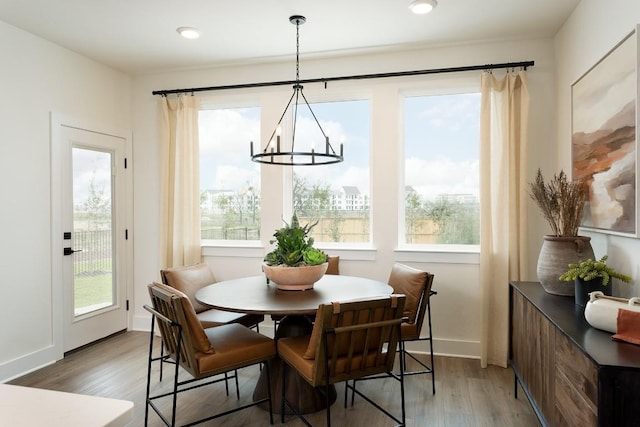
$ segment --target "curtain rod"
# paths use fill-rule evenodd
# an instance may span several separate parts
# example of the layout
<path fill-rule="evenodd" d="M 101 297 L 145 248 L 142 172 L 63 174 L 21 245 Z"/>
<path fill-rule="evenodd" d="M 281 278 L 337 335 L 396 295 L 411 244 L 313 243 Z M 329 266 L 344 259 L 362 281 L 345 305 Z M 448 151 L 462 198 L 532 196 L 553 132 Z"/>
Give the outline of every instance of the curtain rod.
<path fill-rule="evenodd" d="M 325 83 L 333 81 L 369 79 L 395 77 L 432 74 L 459 72 L 479 70 L 488 70 L 508 68 L 526 68 L 534 65 L 534 61 L 525 61 L 523 62 L 515 62 L 467 66 L 443 68 L 409 71 L 345 76 L 300 80 L 299 83 Z M 165 96 L 171 94 L 236 89 L 263 87 L 269 86 L 292 85 L 296 83 L 295 79 L 287 81 L 282 81 L 216 86 L 182 89 L 174 89 L 153 91 L 152 94 Z"/>

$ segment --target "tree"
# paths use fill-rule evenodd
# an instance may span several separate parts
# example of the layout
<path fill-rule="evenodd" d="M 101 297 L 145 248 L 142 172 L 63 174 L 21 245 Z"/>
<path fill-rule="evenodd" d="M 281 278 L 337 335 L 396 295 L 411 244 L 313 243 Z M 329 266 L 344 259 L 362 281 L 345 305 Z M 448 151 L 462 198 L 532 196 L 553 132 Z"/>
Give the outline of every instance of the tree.
<path fill-rule="evenodd" d="M 254 186 L 247 182 L 247 188 L 246 192 L 248 208 L 250 213 L 251 213 L 252 225 L 256 225 L 258 220 L 257 214 L 258 214 L 260 206 L 259 205 L 259 195 Z"/>
<path fill-rule="evenodd" d="M 111 211 L 111 198 L 105 196 L 105 192 L 104 188 L 96 189 L 95 180 L 95 169 L 90 180 L 89 185 L 89 193 L 87 198 L 82 205 L 83 209 L 82 213 L 86 214 L 88 229 L 90 231 L 95 231 L 106 228 L 103 227 L 104 223 L 109 222 L 109 218 Z"/>
<path fill-rule="evenodd" d="M 415 191 L 409 191 L 405 198 L 405 231 L 407 243 L 412 243 L 414 234 L 419 231 L 421 220 L 426 216 L 426 212 L 419 194 Z"/>
<path fill-rule="evenodd" d="M 475 204 L 461 204 L 451 219 L 446 224 L 445 228 L 441 234 L 439 241 L 443 244 L 479 244 L 479 205 Z"/>
<path fill-rule="evenodd" d="M 292 190 L 293 206 L 294 212 L 301 216 L 308 216 L 307 212 L 308 208 L 308 198 L 307 196 L 309 191 L 306 180 L 301 176 L 294 173 L 293 176 L 293 186 Z"/>
<path fill-rule="evenodd" d="M 342 234 L 342 224 L 344 221 L 344 212 L 336 210 L 330 210 L 330 209 L 326 212 L 329 218 L 328 230 L 331 241 L 335 242 L 339 242 Z"/>
<path fill-rule="evenodd" d="M 479 206 L 476 204 L 464 204 L 460 202 L 442 198 L 432 202 L 427 202 L 427 214 L 437 225 L 439 234 L 438 243 L 443 244 L 479 244 Z"/>
<path fill-rule="evenodd" d="M 426 204 L 426 216 L 432 218 L 438 228 L 438 231 L 442 234 L 446 227 L 449 220 L 455 215 L 456 211 L 459 207 L 460 203 L 458 202 L 451 201 L 445 198 L 440 198 L 435 201 L 428 201 Z"/>

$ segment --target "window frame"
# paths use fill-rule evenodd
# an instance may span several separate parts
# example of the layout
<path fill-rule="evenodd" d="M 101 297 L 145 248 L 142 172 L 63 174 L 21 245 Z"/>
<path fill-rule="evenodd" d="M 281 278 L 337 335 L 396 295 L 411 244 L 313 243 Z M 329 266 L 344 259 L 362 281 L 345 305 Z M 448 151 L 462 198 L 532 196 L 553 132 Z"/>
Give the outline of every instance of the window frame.
<path fill-rule="evenodd" d="M 258 108 L 260 113 L 260 135 L 262 135 L 262 108 L 259 96 L 251 93 L 245 93 L 241 94 L 235 93 L 222 95 L 218 94 L 214 95 L 210 94 L 201 98 L 199 111 L 208 110 L 240 109 L 245 108 Z M 256 240 L 212 239 L 201 239 L 201 248 L 262 248 L 262 230 L 260 226 L 260 232 L 261 238 Z M 234 255 L 238 257 L 249 256 L 254 256 L 244 251 L 240 250 Z M 250 141 L 247 141 L 246 150 L 248 158 L 250 151 Z M 260 195 L 262 200 L 262 182 L 260 174 Z M 203 255 L 208 251 L 203 250 Z"/>
<path fill-rule="evenodd" d="M 399 98 L 398 148 L 398 217 L 396 260 L 405 262 L 409 262 L 418 260 L 411 254 L 419 254 L 430 253 L 434 255 L 434 261 L 445 259 L 449 262 L 466 264 L 470 263 L 474 264 L 479 262 L 480 244 L 434 244 L 406 243 L 405 199 L 406 177 L 405 163 L 406 159 L 405 152 L 405 137 L 404 133 L 405 123 L 404 100 L 408 97 L 420 97 L 454 95 L 477 93 L 481 93 L 480 79 L 475 75 L 471 77 L 465 76 L 442 76 L 424 81 L 419 85 L 405 86 L 398 91 Z M 480 142 L 480 134 L 478 134 L 478 145 Z"/>
<path fill-rule="evenodd" d="M 332 253 L 340 249 L 367 250 L 373 247 L 372 209 L 371 202 L 373 189 L 372 186 L 372 141 L 373 137 L 372 116 L 372 97 L 370 91 L 354 91 L 350 90 L 344 91 L 328 90 L 317 88 L 311 91 L 311 95 L 305 94 L 313 111 L 313 104 L 324 103 L 354 102 L 361 101 L 367 102 L 368 120 L 368 148 L 367 169 L 368 187 L 359 191 L 367 191 L 368 195 L 369 213 L 368 240 L 365 242 L 342 242 L 316 241 L 314 245 L 321 249 L 331 249 Z M 283 210 L 285 212 L 291 212 L 288 217 L 290 218 L 293 211 L 293 182 L 294 166 L 285 170 L 285 200 L 286 204 Z M 346 140 L 344 156 L 347 162 L 350 156 L 356 153 L 349 153 L 349 144 Z M 340 141 L 332 141 L 333 148 L 337 151 L 340 149 Z M 297 168 L 308 168 L 314 166 L 297 166 Z M 318 120 L 322 121 L 322 117 L 318 117 Z"/>

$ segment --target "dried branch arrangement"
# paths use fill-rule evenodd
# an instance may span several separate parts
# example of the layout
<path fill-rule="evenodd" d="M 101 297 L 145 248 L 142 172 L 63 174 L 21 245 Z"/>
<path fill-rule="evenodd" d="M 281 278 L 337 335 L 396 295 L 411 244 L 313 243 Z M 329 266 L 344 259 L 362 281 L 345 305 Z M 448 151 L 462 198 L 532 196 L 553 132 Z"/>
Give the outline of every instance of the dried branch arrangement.
<path fill-rule="evenodd" d="M 585 183 L 581 181 L 569 181 L 566 174 L 561 170 L 559 174 L 554 175 L 553 179 L 546 183 L 540 169 L 538 169 L 535 181 L 530 184 L 529 195 L 536 202 L 552 229 L 554 235 L 560 237 L 577 236 L 579 226 L 581 221 L 584 203 L 588 195 L 588 189 Z"/>

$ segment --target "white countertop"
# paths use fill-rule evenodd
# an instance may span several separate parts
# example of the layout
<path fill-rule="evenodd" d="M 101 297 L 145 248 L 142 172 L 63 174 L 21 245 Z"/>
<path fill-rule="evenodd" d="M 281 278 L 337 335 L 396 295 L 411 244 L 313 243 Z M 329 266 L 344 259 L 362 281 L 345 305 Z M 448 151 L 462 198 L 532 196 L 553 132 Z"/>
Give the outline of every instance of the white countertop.
<path fill-rule="evenodd" d="M 122 400 L 41 389 L 4 384 L 0 384 L 0 426 L 15 427 L 34 427 L 38 426 L 57 427 L 123 427 L 133 419 L 133 402 Z"/>

